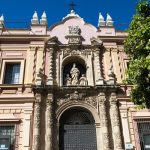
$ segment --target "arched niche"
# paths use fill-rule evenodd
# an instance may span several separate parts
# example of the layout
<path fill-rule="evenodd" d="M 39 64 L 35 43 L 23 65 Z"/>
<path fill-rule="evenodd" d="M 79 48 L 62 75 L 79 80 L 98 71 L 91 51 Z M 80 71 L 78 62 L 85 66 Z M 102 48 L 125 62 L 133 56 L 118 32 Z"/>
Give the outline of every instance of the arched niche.
<path fill-rule="evenodd" d="M 85 62 L 81 57 L 77 56 L 71 56 L 67 58 L 63 61 L 62 66 L 62 72 L 61 70 L 62 74 L 62 85 L 66 85 L 66 80 L 68 75 L 71 79 L 72 75 L 71 77 L 71 69 L 72 69 L 75 63 L 75 67 L 79 70 L 78 80 L 80 79 L 83 74 L 86 78 L 87 70 L 87 66 Z"/>

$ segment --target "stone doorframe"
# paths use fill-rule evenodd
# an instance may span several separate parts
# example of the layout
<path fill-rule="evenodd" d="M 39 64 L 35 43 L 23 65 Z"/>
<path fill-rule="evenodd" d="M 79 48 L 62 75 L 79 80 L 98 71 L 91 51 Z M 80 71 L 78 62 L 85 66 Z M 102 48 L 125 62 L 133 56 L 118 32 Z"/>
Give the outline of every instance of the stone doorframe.
<path fill-rule="evenodd" d="M 57 126 L 57 132 L 54 133 L 57 133 L 57 145 L 60 145 L 58 144 L 59 142 L 59 122 L 61 117 L 63 113 L 69 109 L 76 108 L 81 108 L 81 109 L 83 108 L 90 112 L 92 115 L 95 121 L 96 132 L 97 144 L 97 150 L 101 150 L 102 149 L 101 146 L 101 142 L 99 142 L 103 140 L 101 140 L 101 136 L 100 133 L 101 133 L 100 129 L 101 131 L 100 126 L 100 118 L 96 109 L 97 108 L 95 108 L 91 105 L 84 102 L 82 102 L 70 101 L 72 102 L 68 102 L 62 105 L 58 108 L 56 112 Z M 59 146 L 55 149 L 59 150 Z"/>

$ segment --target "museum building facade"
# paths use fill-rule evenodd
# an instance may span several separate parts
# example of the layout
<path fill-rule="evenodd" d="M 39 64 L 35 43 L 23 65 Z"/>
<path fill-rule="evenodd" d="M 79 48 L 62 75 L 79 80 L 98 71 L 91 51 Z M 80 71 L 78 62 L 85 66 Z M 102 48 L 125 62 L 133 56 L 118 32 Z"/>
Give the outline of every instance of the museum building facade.
<path fill-rule="evenodd" d="M 137 110 L 134 105 L 130 100 L 130 93 L 132 86 L 123 84 L 123 80 L 126 78 L 125 71 L 128 66 L 129 59 L 124 51 L 124 41 L 128 35 L 126 31 L 117 31 L 114 26 L 114 22 L 109 14 L 107 14 L 106 22 L 100 12 L 98 22 L 98 28 L 85 22 L 80 16 L 76 14 L 74 10 L 70 10 L 72 11 L 58 23 L 48 28 L 46 13 L 43 13 L 39 21 L 36 11 L 31 20 L 31 29 L 9 29 L 5 27 L 4 15 L 0 17 L 0 107 L 0 150 L 95 150 L 123 150 L 127 149 L 142 150 L 146 150 L 150 149 L 150 112 L 147 110 Z"/>

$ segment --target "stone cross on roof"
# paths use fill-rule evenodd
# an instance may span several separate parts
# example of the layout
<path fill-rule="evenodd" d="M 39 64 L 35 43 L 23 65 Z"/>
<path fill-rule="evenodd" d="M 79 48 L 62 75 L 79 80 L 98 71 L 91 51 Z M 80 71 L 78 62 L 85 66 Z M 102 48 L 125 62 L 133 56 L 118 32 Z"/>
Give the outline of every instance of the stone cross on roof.
<path fill-rule="evenodd" d="M 70 6 L 70 10 L 75 10 L 75 8 L 76 4 L 72 1 L 73 2 L 69 4 L 71 5 L 68 6 Z"/>

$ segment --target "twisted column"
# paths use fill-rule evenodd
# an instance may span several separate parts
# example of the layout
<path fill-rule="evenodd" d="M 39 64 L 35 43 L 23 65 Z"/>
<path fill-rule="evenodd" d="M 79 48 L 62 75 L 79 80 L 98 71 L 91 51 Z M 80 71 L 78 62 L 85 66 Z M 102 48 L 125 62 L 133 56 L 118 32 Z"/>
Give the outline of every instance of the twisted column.
<path fill-rule="evenodd" d="M 53 150 L 53 145 L 52 144 L 53 140 L 52 139 L 52 135 L 53 121 L 52 105 L 53 101 L 53 95 L 52 94 L 48 94 L 46 104 L 46 140 L 47 138 L 46 145 L 46 150 Z"/>
<path fill-rule="evenodd" d="M 96 48 L 95 50 L 96 52 L 95 53 L 96 57 L 95 55 L 96 64 L 97 76 L 97 80 L 96 81 L 97 85 L 102 85 L 104 83 L 103 80 L 101 69 L 100 62 L 100 57 L 99 59 L 100 55 L 99 57 L 100 53 L 99 50 L 100 52 L 99 48 Z"/>
<path fill-rule="evenodd" d="M 49 62 L 48 60 L 49 64 L 49 71 L 48 80 L 47 84 L 50 85 L 54 84 L 53 83 L 53 48 L 50 48 L 49 51 Z"/>
<path fill-rule="evenodd" d="M 119 113 L 117 103 L 116 93 L 114 91 L 112 94 L 111 92 L 110 102 L 111 106 L 110 111 L 111 117 L 112 127 L 113 133 L 114 145 L 114 149 L 117 150 L 123 150 L 123 145 L 121 133 L 120 126 L 121 126 L 119 117 Z"/>
<path fill-rule="evenodd" d="M 33 128 L 34 126 L 33 135 L 33 150 L 40 150 L 40 117 L 41 103 L 41 94 L 37 93 L 35 97 L 37 99 L 35 99 L 34 114 L 34 125 Z"/>
<path fill-rule="evenodd" d="M 101 127 L 103 142 L 103 150 L 108 150 L 112 149 L 110 147 L 110 140 L 109 136 L 108 123 L 107 113 L 106 106 L 106 100 L 105 93 L 100 93 L 99 96 L 99 109 L 100 115 Z"/>

